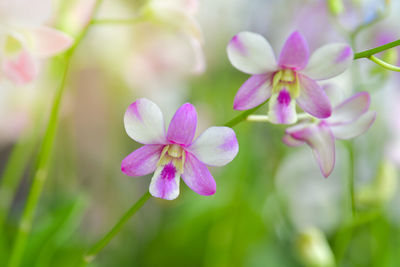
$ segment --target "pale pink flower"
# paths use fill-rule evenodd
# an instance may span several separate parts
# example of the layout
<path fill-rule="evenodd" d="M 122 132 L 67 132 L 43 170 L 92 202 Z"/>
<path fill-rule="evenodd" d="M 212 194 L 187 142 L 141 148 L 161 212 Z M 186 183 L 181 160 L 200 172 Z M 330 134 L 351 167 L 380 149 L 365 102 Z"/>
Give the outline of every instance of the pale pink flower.
<path fill-rule="evenodd" d="M 157 105 L 146 99 L 139 99 L 129 106 L 124 116 L 125 129 L 130 137 L 144 146 L 134 151 L 122 161 L 121 170 L 128 176 L 142 176 L 154 172 L 150 187 L 150 192 L 153 196 L 170 200 L 175 199 L 179 194 L 180 176 L 192 190 L 201 195 L 213 195 L 216 190 L 216 184 L 206 165 L 213 166 L 222 166 L 230 162 L 236 155 L 238 151 L 238 145 L 235 133 L 230 127 L 210 127 L 194 140 L 197 123 L 197 113 L 193 105 L 189 103 L 182 105 L 176 112 L 171 121 L 167 133 L 165 130 L 163 114 Z"/>
<path fill-rule="evenodd" d="M 51 12 L 51 0 L 0 0 L 0 53 L 2 57 L 1 68 L 2 76 L 7 78 L 18 84 L 26 84 L 35 78 L 38 72 L 36 59 L 50 57 L 65 50 L 70 47 L 72 43 L 72 39 L 65 34 L 52 28 L 42 25 L 49 19 Z"/>
<path fill-rule="evenodd" d="M 318 118 L 328 118 L 331 114 L 331 105 L 327 95 L 316 81 L 332 78 L 342 73 L 351 65 L 353 58 L 353 52 L 350 46 L 340 43 L 334 43 L 323 46 L 315 51 L 309 59 L 309 49 L 306 40 L 299 32 L 295 31 L 289 36 L 284 45 L 277 62 L 270 44 L 260 35 L 250 32 L 242 32 L 234 36 L 228 45 L 227 51 L 230 62 L 239 70 L 252 75 L 240 88 L 234 99 L 234 109 L 241 110 L 247 110 L 259 105 L 270 98 L 269 111 L 269 119 L 272 123 L 291 124 L 297 122 L 296 103 L 306 112 Z"/>
<path fill-rule="evenodd" d="M 331 173 L 335 164 L 335 139 L 350 139 L 358 136 L 366 132 L 375 121 L 376 113 L 368 110 L 370 105 L 370 95 L 366 92 L 361 92 L 354 95 L 341 103 L 334 108 L 332 114 L 329 118 L 321 120 L 304 122 L 286 129 L 286 134 L 283 139 L 284 143 L 290 146 L 297 146 L 305 143 L 312 148 L 314 156 L 320 167 L 322 174 L 327 178 Z"/>

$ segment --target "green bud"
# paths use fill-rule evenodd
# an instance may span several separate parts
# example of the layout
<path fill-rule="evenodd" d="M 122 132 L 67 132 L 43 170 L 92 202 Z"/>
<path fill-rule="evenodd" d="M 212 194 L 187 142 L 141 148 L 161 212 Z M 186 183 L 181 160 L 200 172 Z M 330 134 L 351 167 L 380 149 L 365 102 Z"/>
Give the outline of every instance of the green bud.
<path fill-rule="evenodd" d="M 397 172 L 396 168 L 393 163 L 384 160 L 381 164 L 373 182 L 363 188 L 357 192 L 356 197 L 356 202 L 361 206 L 368 207 L 375 206 L 379 206 L 386 203 L 394 196 L 397 184 Z"/>
<path fill-rule="evenodd" d="M 329 12 L 333 15 L 336 16 L 341 14 L 342 12 L 343 14 L 344 8 L 343 1 L 341 0 L 327 0 L 328 8 Z"/>
<path fill-rule="evenodd" d="M 305 266 L 314 267 L 334 267 L 335 263 L 334 256 L 330 247 L 327 241 L 323 232 L 316 228 L 313 227 L 305 229 L 299 233 L 296 242 L 296 248 L 298 256 L 301 261 Z"/>

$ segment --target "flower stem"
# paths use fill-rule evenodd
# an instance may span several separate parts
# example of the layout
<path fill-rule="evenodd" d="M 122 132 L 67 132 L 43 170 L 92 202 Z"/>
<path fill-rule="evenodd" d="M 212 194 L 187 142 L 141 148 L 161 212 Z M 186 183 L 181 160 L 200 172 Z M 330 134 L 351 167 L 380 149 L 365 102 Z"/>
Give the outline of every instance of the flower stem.
<path fill-rule="evenodd" d="M 360 52 L 354 54 L 354 59 L 367 58 L 369 58 L 374 55 L 381 52 L 389 49 L 400 45 L 400 39 L 395 41 L 394 41 L 381 46 L 376 47 L 372 49 L 367 50 Z"/>
<path fill-rule="evenodd" d="M 35 138 L 29 137 L 22 137 L 14 146 L 11 152 L 5 168 L 1 179 L 0 194 L 0 231 L 2 231 L 6 219 L 17 189 L 23 175 L 26 166 L 29 160 L 32 155 L 36 143 Z"/>
<path fill-rule="evenodd" d="M 139 200 L 132 205 L 129 209 L 114 226 L 105 236 L 96 243 L 85 253 L 83 257 L 83 261 L 81 266 L 84 266 L 89 263 L 93 261 L 99 252 L 113 239 L 115 235 L 119 233 L 121 229 L 132 216 L 144 205 L 151 196 L 151 194 L 147 191 Z"/>
<path fill-rule="evenodd" d="M 241 122 L 247 119 L 248 116 L 252 114 L 260 108 L 266 103 L 269 101 L 267 100 L 261 104 L 251 109 L 245 111 L 240 114 L 231 120 L 224 124 L 225 126 L 229 127 L 233 127 L 240 123 Z"/>
<path fill-rule="evenodd" d="M 400 72 L 400 67 L 396 66 L 395 66 L 384 61 L 374 56 L 370 56 L 369 59 L 382 67 L 389 70 L 393 71 Z"/>
<path fill-rule="evenodd" d="M 354 219 L 356 215 L 355 193 L 355 188 L 354 184 L 355 176 L 355 161 L 354 150 L 354 146 L 352 142 L 350 142 L 347 144 L 347 148 L 349 156 L 349 190 L 351 206 L 351 211 L 353 218 Z"/>
<path fill-rule="evenodd" d="M 75 43 L 65 54 L 65 62 L 60 84 L 54 98 L 49 119 L 45 133 L 37 158 L 38 159 L 31 187 L 25 208 L 17 230 L 16 239 L 13 245 L 8 266 L 11 267 L 16 267 L 20 265 L 24 250 L 27 242 L 36 208 L 38 203 L 47 177 L 50 158 L 50 156 L 54 143 L 61 102 L 65 90 L 66 80 L 70 64 L 74 52 L 81 41 L 88 31 L 90 24 L 87 24 L 76 39 Z M 102 0 L 98 0 L 94 9 L 93 14 L 95 14 L 99 7 Z"/>
<path fill-rule="evenodd" d="M 128 25 L 140 23 L 145 21 L 147 19 L 143 16 L 139 16 L 137 17 L 126 19 L 97 19 L 92 21 L 91 24 L 94 25 L 114 24 L 124 25 Z"/>

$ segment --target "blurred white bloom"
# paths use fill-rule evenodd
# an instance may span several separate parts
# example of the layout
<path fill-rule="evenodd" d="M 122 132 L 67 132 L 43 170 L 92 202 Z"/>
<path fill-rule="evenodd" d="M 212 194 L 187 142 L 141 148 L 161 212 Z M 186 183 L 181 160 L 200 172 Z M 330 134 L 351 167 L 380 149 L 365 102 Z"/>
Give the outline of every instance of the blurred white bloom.
<path fill-rule="evenodd" d="M 322 231 L 316 228 L 311 227 L 303 230 L 299 233 L 296 242 L 296 249 L 300 259 L 305 266 L 316 267 L 331 267 L 335 266 L 334 256 L 330 247 Z"/>

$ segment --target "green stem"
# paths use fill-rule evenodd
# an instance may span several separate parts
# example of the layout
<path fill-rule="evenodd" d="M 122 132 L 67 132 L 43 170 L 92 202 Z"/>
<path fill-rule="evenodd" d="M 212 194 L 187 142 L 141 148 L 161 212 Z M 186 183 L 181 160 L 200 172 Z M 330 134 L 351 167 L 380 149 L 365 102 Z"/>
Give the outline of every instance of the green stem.
<path fill-rule="evenodd" d="M 97 19 L 92 21 L 91 24 L 94 25 L 114 24 L 129 25 L 143 22 L 147 19 L 143 16 L 138 16 L 138 17 L 126 19 Z"/>
<path fill-rule="evenodd" d="M 400 67 L 396 66 L 395 66 L 384 61 L 374 56 L 370 56 L 369 59 L 382 67 L 389 70 L 393 71 L 400 72 Z"/>
<path fill-rule="evenodd" d="M 228 127 L 233 127 L 240 123 L 241 122 L 247 119 L 248 116 L 252 114 L 260 108 L 266 103 L 268 102 L 268 100 L 253 108 L 243 112 L 226 123 L 224 125 Z"/>
<path fill-rule="evenodd" d="M 36 208 L 40 198 L 47 177 L 50 158 L 50 156 L 54 143 L 61 102 L 65 89 L 66 80 L 72 56 L 83 38 L 88 31 L 90 25 L 88 23 L 76 39 L 75 43 L 68 51 L 65 55 L 65 63 L 60 84 L 54 98 L 49 119 L 44 137 L 37 158 L 38 159 L 36 168 L 26 205 L 17 231 L 16 238 L 12 248 L 9 264 L 8 267 L 16 267 L 20 265 L 23 254 L 31 228 Z M 99 7 L 102 0 L 97 0 L 93 14 L 95 14 Z"/>
<path fill-rule="evenodd" d="M 25 167 L 32 155 L 36 142 L 36 138 L 28 137 L 22 137 L 22 139 L 15 144 L 11 152 L 5 168 L 1 179 L 0 192 L 0 231 L 3 230 L 4 224 L 10 209 L 13 200 L 19 184 L 26 168 Z"/>
<path fill-rule="evenodd" d="M 389 49 L 400 45 L 400 39 L 395 41 L 394 41 L 381 46 L 375 47 L 375 48 L 360 52 L 354 54 L 354 59 L 367 58 L 369 58 L 374 55 L 381 52 Z"/>
<path fill-rule="evenodd" d="M 348 152 L 349 156 L 349 188 L 351 207 L 351 211 L 353 219 L 355 218 L 356 214 L 355 194 L 355 188 L 354 184 L 355 176 L 355 163 L 354 146 L 352 142 L 349 142 L 347 145 Z"/>
<path fill-rule="evenodd" d="M 114 226 L 107 234 L 90 248 L 85 254 L 82 260 L 83 260 L 82 267 L 89 263 L 93 261 L 99 252 L 113 239 L 115 235 L 119 233 L 121 229 L 134 214 L 150 199 L 151 195 L 149 192 L 146 192 L 138 201 L 131 206 L 128 210 Z"/>

